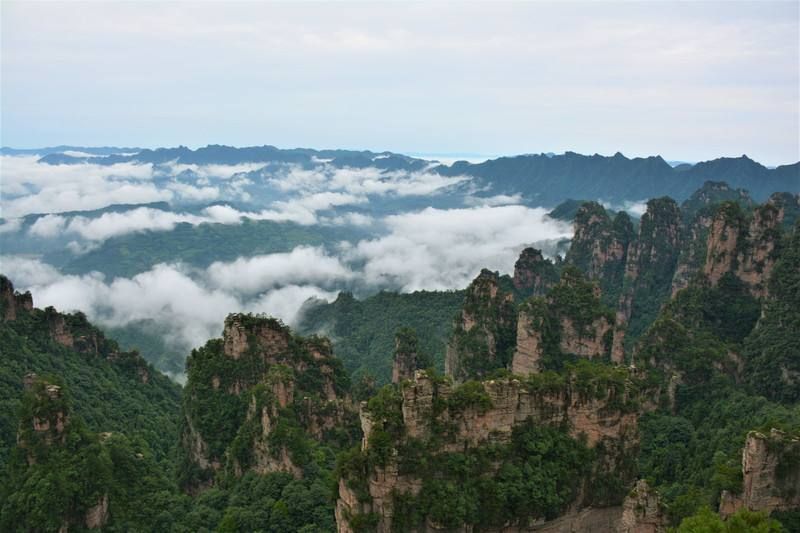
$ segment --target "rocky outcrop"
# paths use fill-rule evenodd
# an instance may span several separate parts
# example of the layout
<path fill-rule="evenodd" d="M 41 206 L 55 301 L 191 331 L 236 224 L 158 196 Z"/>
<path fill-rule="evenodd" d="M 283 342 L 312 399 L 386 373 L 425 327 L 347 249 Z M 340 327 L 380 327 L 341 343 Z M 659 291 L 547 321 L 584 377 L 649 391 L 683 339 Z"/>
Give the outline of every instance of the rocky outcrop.
<path fill-rule="evenodd" d="M 625 267 L 624 286 L 617 304 L 618 309 L 614 333 L 613 348 L 614 359 L 620 361 L 625 360 L 624 349 L 627 337 L 637 338 L 655 317 L 662 303 L 669 298 L 682 244 L 681 212 L 674 200 L 665 197 L 648 201 L 647 210 L 640 220 L 638 237 L 630 245 Z"/>
<path fill-rule="evenodd" d="M 658 493 L 651 489 L 645 480 L 639 480 L 622 505 L 622 515 L 619 526 L 616 530 L 620 533 L 660 533 L 666 531 L 667 519 Z"/>
<path fill-rule="evenodd" d="M 437 453 L 460 453 L 489 444 L 497 445 L 510 442 L 514 428 L 527 423 L 557 427 L 568 427 L 569 435 L 586 443 L 590 447 L 616 451 L 603 459 L 612 472 L 624 456 L 634 453 L 637 447 L 637 416 L 627 392 L 627 388 L 602 385 L 579 384 L 570 377 L 565 384 L 552 386 L 514 379 L 502 379 L 466 384 L 481 401 L 464 401 L 464 396 L 446 380 L 429 376 L 426 371 L 416 371 L 413 380 L 401 384 L 402 439 L 417 443 L 428 443 L 428 452 L 434 445 Z M 366 472 L 366 481 L 361 478 L 340 480 L 336 515 L 340 533 L 353 531 L 350 522 L 360 516 L 374 516 L 377 520 L 376 532 L 387 533 L 392 531 L 394 504 L 398 495 L 417 495 L 424 484 L 414 473 L 400 468 L 396 459 L 390 459 L 387 463 Z M 368 453 L 374 428 L 383 422 L 362 405 L 363 452 Z M 593 514 L 596 524 L 604 521 L 597 516 L 605 514 L 609 527 L 597 531 L 615 531 L 623 510 L 619 508 L 615 512 Z M 507 527 L 497 531 L 570 531 L 557 528 L 548 529 L 539 521 L 535 527 Z M 571 517 L 585 516 L 584 505 L 578 500 L 570 508 Z M 648 511 L 633 515 L 633 523 L 640 523 L 652 514 Z M 438 531 L 437 526 L 429 521 L 422 527 L 413 531 Z M 590 523 L 581 520 L 562 520 L 561 524 Z M 465 523 L 463 531 L 472 530 Z M 442 435 L 441 428 L 448 428 Z"/>
<path fill-rule="evenodd" d="M 514 374 L 525 375 L 540 372 L 540 362 L 544 354 L 543 334 L 545 317 L 541 313 L 531 309 L 529 304 L 521 307 L 518 316 L 516 349 L 512 359 L 511 370 Z"/>
<path fill-rule="evenodd" d="M 592 321 L 588 326 L 578 329 L 573 320 L 568 317 L 561 317 L 561 337 L 560 348 L 562 352 L 588 358 L 599 357 L 609 354 L 608 335 L 612 330 L 612 325 L 606 316 L 600 316 Z"/>
<path fill-rule="evenodd" d="M 4 321 L 14 321 L 20 313 L 33 311 L 33 300 L 30 292 L 20 293 L 14 290 L 13 283 L 6 277 L 0 274 L 0 305 L 2 305 L 2 316 Z"/>
<path fill-rule="evenodd" d="M 288 329 L 279 326 L 273 321 L 267 321 L 245 324 L 246 315 L 230 315 L 226 320 L 223 335 L 225 355 L 235 360 L 240 359 L 245 352 L 251 348 L 258 351 L 259 355 L 266 361 L 273 361 L 287 350 L 289 341 Z"/>
<path fill-rule="evenodd" d="M 695 275 L 704 268 L 707 252 L 707 242 L 708 234 L 712 224 L 712 216 L 703 214 L 699 214 L 688 224 L 685 231 L 686 235 L 673 278 L 671 292 L 671 297 L 675 297 L 677 292 L 689 286 L 690 282 Z"/>
<path fill-rule="evenodd" d="M 614 314 L 601 303 L 600 290 L 596 283 L 587 281 L 578 269 L 570 266 L 565 268 L 560 281 L 548 294 L 547 298 L 532 298 L 521 305 L 518 312 L 516 345 L 510 368 L 513 373 L 523 375 L 541 371 L 544 357 L 554 360 L 569 356 L 588 358 L 606 357 L 611 354 L 614 319 Z"/>
<path fill-rule="evenodd" d="M 84 523 L 87 529 L 95 529 L 104 527 L 108 521 L 109 517 L 109 502 L 108 495 L 103 495 L 97 503 L 86 511 Z"/>
<path fill-rule="evenodd" d="M 743 487 L 742 500 L 748 509 L 768 512 L 800 508 L 800 437 L 790 436 L 781 431 L 774 429 L 768 435 L 758 432 L 750 432 L 747 436 L 742 457 Z"/>
<path fill-rule="evenodd" d="M 624 211 L 618 213 L 612 221 L 603 207 L 595 202 L 586 202 L 577 212 L 574 222 L 574 234 L 570 248 L 565 259 L 566 263 L 576 266 L 590 278 L 598 281 L 607 303 L 614 303 L 621 289 L 624 272 L 630 245 L 634 237 L 634 231 L 631 219 Z"/>
<path fill-rule="evenodd" d="M 776 247 L 780 239 L 781 224 L 784 217 L 783 209 L 769 202 L 768 202 L 755 210 L 748 229 L 748 240 L 746 248 L 738 259 L 736 274 L 738 278 L 748 285 L 754 297 L 764 297 L 767 293 L 768 282 L 776 260 L 775 253 Z"/>
<path fill-rule="evenodd" d="M 25 390 L 33 395 L 30 420 L 21 420 L 20 425 L 30 425 L 18 433 L 18 445 L 23 448 L 32 448 L 32 441 L 41 442 L 48 446 L 55 444 L 64 444 L 66 437 L 66 431 L 70 418 L 68 409 L 61 386 L 55 384 L 39 378 L 34 374 L 30 374 L 24 379 Z M 28 461 L 31 465 L 37 461 L 35 455 L 32 451 L 28 456 Z M 27 430 L 32 428 L 32 433 Z"/>
<path fill-rule="evenodd" d="M 748 433 L 742 453 L 742 467 L 743 481 L 741 494 L 733 494 L 724 490 L 720 499 L 719 513 L 724 517 L 730 516 L 741 508 L 768 513 L 800 509 L 800 436 L 791 436 L 782 431 L 773 428 L 768 435 L 757 431 L 752 431 Z"/>
<path fill-rule="evenodd" d="M 260 473 L 287 472 L 297 477 L 302 476 L 302 466 L 310 459 L 306 452 L 308 439 L 326 441 L 329 434 L 346 430 L 356 424 L 357 413 L 349 395 L 347 378 L 340 363 L 333 355 L 330 341 L 319 337 L 303 338 L 295 335 L 277 319 L 235 313 L 226 319 L 222 338 L 209 341 L 204 347 L 194 351 L 187 364 L 189 371 L 186 389 L 185 420 L 181 442 L 183 460 L 203 473 L 184 485 L 192 493 L 209 485 L 215 472 L 223 470 L 239 476 L 250 470 Z M 208 411 L 219 410 L 218 414 L 209 416 Z M 222 417 L 226 420 L 221 425 L 216 417 Z"/>
<path fill-rule="evenodd" d="M 393 359 L 392 374 L 392 383 L 398 383 L 403 380 L 412 378 L 415 370 L 417 369 L 417 359 L 418 341 L 415 332 L 408 328 L 403 328 L 396 333 L 395 338 L 395 350 Z"/>
<path fill-rule="evenodd" d="M 543 257 L 541 250 L 533 248 L 527 248 L 522 251 L 520 256 L 516 262 L 514 268 L 514 274 L 512 280 L 515 288 L 523 297 L 536 296 L 543 296 L 558 280 L 558 274 L 555 267 L 552 262 Z"/>
<path fill-rule="evenodd" d="M 517 326 L 513 295 L 500 287 L 499 274 L 484 269 L 466 290 L 465 300 L 461 314 L 455 321 L 452 335 L 447 347 L 445 359 L 445 373 L 457 381 L 481 376 L 494 369 L 507 367 L 510 362 L 516 339 Z"/>
<path fill-rule="evenodd" d="M 726 182 L 720 181 L 706 181 L 703 185 L 681 204 L 681 209 L 685 221 L 690 222 L 697 217 L 710 218 L 713 214 L 714 209 L 717 205 L 727 201 L 736 203 L 746 209 L 752 208 L 756 204 L 746 190 L 740 188 L 736 189 L 730 187 Z"/>

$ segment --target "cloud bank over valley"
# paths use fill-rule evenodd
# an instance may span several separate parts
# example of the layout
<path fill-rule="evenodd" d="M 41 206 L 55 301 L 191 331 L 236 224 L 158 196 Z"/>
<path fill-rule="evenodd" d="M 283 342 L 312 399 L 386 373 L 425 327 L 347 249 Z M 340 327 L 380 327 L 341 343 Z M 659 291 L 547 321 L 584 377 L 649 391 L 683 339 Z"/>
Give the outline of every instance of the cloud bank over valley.
<path fill-rule="evenodd" d="M 183 354 L 219 334 L 226 314 L 239 311 L 265 313 L 295 325 L 308 299 L 332 300 L 344 289 L 362 297 L 380 291 L 452 290 L 465 288 L 483 267 L 509 274 L 522 248 L 535 245 L 551 256 L 561 253 L 572 232 L 571 224 L 547 216 L 551 206 L 541 206 L 521 193 L 457 171 L 437 172 L 436 163 L 388 153 L 289 150 L 255 147 L 274 158 L 268 161 L 220 163 L 231 148 L 210 146 L 203 150 L 169 149 L 98 157 L 75 150 L 43 156 L 3 154 L 0 241 L 3 246 L 2 270 L 20 290 L 31 290 L 38 306 L 52 306 L 65 311 L 79 311 L 106 328 L 139 328 L 145 323 L 158 325 L 157 333 L 169 347 Z M 644 204 L 632 201 L 617 207 L 639 215 Z M 211 152 L 217 161 L 204 161 L 200 155 Z"/>

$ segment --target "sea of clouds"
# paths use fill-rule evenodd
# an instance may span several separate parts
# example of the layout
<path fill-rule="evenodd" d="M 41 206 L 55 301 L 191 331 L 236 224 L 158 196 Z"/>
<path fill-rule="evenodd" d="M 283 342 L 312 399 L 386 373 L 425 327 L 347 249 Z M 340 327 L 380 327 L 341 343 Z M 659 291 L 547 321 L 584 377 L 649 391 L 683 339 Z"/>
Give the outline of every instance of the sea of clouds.
<path fill-rule="evenodd" d="M 76 253 L 114 237 L 133 232 L 171 230 L 179 223 L 239 224 L 245 218 L 309 224 L 359 226 L 368 236 L 355 241 L 344 240 L 317 246 L 298 246 L 289 252 L 241 257 L 199 268 L 176 262 L 159 264 L 134 276 L 111 279 L 97 272 L 83 275 L 67 275 L 35 256 L 3 255 L 0 269 L 19 289 L 32 291 L 37 307 L 52 306 L 64 311 L 80 310 L 101 326 L 118 327 L 149 319 L 168 326 L 167 342 L 186 351 L 219 334 L 226 314 L 239 311 L 267 313 L 294 325 L 305 302 L 311 298 L 331 301 L 343 288 L 364 295 L 384 288 L 402 291 L 459 289 L 466 287 L 483 267 L 510 273 L 521 249 L 534 243 L 554 251 L 557 241 L 571 237 L 571 225 L 547 217 L 545 208 L 527 206 L 518 194 L 497 194 L 492 196 L 466 176 L 451 178 L 428 172 L 388 172 L 377 169 L 335 168 L 322 162 L 312 170 L 289 166 L 268 170 L 257 165 L 150 165 L 128 163 L 108 166 L 90 164 L 50 165 L 39 163 L 35 157 L 2 157 L 2 239 L 10 235 L 69 242 Z M 427 200 L 430 205 L 397 212 L 372 214 L 364 210 L 379 201 L 412 197 Z M 144 206 L 92 215 L 67 212 L 101 208 L 116 203 L 137 204 L 157 201 L 170 201 L 171 210 Z M 261 205 L 251 200 L 265 191 L 275 193 Z M 23 226 L 22 216 L 48 213 Z M 443 196 L 455 207 L 435 207 Z M 208 199 L 221 203 L 203 206 Z"/>

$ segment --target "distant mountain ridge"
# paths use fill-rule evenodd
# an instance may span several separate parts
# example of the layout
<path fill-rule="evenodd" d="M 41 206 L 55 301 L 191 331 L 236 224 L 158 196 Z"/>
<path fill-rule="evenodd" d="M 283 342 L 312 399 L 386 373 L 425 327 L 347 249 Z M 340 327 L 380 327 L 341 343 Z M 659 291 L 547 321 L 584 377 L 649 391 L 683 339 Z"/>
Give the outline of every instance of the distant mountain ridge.
<path fill-rule="evenodd" d="M 775 191 L 797 192 L 800 188 L 800 162 L 770 169 L 743 155 L 738 158 L 721 158 L 696 164 L 690 167 L 681 166 L 673 168 L 660 156 L 630 159 L 618 152 L 612 157 L 597 155 L 588 156 L 570 152 L 560 155 L 552 156 L 545 154 L 504 157 L 477 164 L 460 161 L 450 166 L 437 166 L 434 171 L 449 176 L 464 174 L 491 181 L 503 192 L 517 192 L 537 200 L 539 205 L 553 205 L 580 192 L 583 197 L 596 198 L 614 202 L 669 196 L 677 200 L 684 200 L 707 181 L 726 181 L 731 187 L 747 189 L 756 200 L 764 200 Z"/>
<path fill-rule="evenodd" d="M 195 150 L 185 147 L 147 149 L 58 147 L 32 150 L 1 149 L 4 155 L 42 153 L 41 163 L 64 165 L 86 163 L 109 165 L 125 162 L 159 164 L 231 165 L 249 163 L 262 163 L 266 166 L 290 164 L 310 168 L 325 164 L 340 168 L 376 168 L 381 170 L 414 172 L 426 170 L 445 176 L 469 175 L 489 186 L 487 194 L 520 194 L 532 205 L 554 205 L 568 198 L 574 198 L 579 190 L 581 197 L 599 199 L 610 203 L 641 200 L 663 196 L 683 201 L 707 181 L 724 181 L 732 187 L 747 189 L 755 201 L 764 201 L 775 191 L 800 192 L 800 162 L 769 168 L 743 155 L 737 158 L 724 157 L 691 165 L 683 164 L 674 167 L 660 156 L 628 158 L 618 151 L 614 156 L 584 155 L 573 152 L 532 154 L 496 158 L 479 163 L 460 161 L 447 165 L 386 151 L 382 152 L 301 148 L 283 149 L 271 145 L 242 147 L 209 145 Z M 83 152 L 90 155 L 83 156 L 64 152 Z"/>

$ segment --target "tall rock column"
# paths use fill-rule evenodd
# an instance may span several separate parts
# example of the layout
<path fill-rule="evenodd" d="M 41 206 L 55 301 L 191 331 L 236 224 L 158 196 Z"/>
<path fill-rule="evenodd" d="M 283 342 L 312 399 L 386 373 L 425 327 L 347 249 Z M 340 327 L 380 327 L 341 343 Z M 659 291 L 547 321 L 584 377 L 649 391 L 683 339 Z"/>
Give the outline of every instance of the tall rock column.
<path fill-rule="evenodd" d="M 510 362 L 516 341 L 517 327 L 517 318 L 512 294 L 500 288 L 498 273 L 484 269 L 467 289 L 462 311 L 455 321 L 452 336 L 447 347 L 445 363 L 445 372 L 458 382 L 474 377 L 479 377 L 495 369 L 507 367 Z"/>
<path fill-rule="evenodd" d="M 647 210 L 641 219 L 638 237 L 635 242 L 631 244 L 626 262 L 624 288 L 618 302 L 617 325 L 614 335 L 612 359 L 622 361 L 624 357 L 624 342 L 626 336 L 636 338 L 653 322 L 662 304 L 669 298 L 681 248 L 682 239 L 680 210 L 675 201 L 667 197 L 648 200 Z"/>
<path fill-rule="evenodd" d="M 552 262 L 543 257 L 541 250 L 533 248 L 525 248 L 516 262 L 514 269 L 513 284 L 518 293 L 525 297 L 534 296 L 543 296 L 552 286 L 558 282 L 558 274 L 555 267 Z"/>
<path fill-rule="evenodd" d="M 404 380 L 413 378 L 415 370 L 417 369 L 417 362 L 418 340 L 415 331 L 409 328 L 402 328 L 395 334 L 395 350 L 392 371 L 392 383 L 398 383 Z"/>

